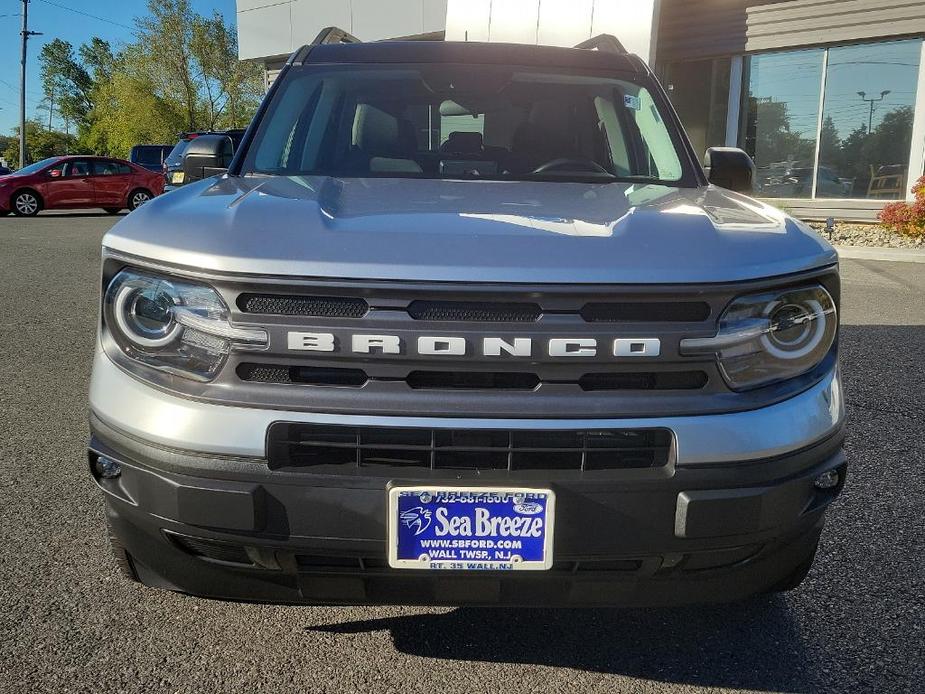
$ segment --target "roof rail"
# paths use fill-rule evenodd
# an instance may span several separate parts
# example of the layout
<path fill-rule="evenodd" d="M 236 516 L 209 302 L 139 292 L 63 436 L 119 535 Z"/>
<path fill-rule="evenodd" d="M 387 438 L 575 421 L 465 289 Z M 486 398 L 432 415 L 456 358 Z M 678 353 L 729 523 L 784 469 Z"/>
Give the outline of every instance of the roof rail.
<path fill-rule="evenodd" d="M 598 50 L 611 53 L 623 54 L 627 54 L 628 52 L 619 40 L 613 34 L 600 34 L 575 45 L 574 48 L 592 50 Z"/>
<path fill-rule="evenodd" d="M 349 44 L 362 42 L 361 40 L 344 30 L 333 26 L 322 29 L 310 45 L 340 44 L 345 43 Z"/>

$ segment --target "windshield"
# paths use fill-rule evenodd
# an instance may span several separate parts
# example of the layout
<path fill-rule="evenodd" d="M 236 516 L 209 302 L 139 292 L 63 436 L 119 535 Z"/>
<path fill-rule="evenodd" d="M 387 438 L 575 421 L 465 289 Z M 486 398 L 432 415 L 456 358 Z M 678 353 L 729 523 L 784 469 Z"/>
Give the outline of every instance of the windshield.
<path fill-rule="evenodd" d="M 182 164 L 183 156 L 185 151 L 189 144 L 190 140 L 183 139 L 178 142 L 169 153 L 163 162 L 168 166 L 178 166 Z"/>
<path fill-rule="evenodd" d="M 59 159 L 59 157 L 51 157 L 39 161 L 15 171 L 12 175 L 29 175 L 37 172 L 41 170 Z"/>
<path fill-rule="evenodd" d="M 441 178 L 484 178 L 506 180 L 619 180 L 676 183 L 684 176 L 677 140 L 672 139 L 656 100 L 645 87 L 630 81 L 605 76 L 572 74 L 544 68 L 521 68 L 441 64 L 421 66 L 312 66 L 292 69 L 276 94 L 248 152 L 241 172 L 286 175 L 379 176 Z"/>

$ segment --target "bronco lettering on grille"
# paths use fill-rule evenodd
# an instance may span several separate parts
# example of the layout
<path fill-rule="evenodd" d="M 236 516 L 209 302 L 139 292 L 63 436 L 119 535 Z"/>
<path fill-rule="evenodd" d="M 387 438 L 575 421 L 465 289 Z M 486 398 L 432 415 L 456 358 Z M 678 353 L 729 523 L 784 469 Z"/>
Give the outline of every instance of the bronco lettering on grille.
<path fill-rule="evenodd" d="M 288 332 L 287 344 L 289 350 L 317 352 L 349 352 L 359 354 L 375 354 L 402 355 L 411 350 L 418 356 L 464 356 L 472 354 L 472 341 L 460 336 L 420 336 L 405 345 L 403 339 L 395 335 L 354 334 L 347 340 L 337 340 L 333 333 L 299 332 Z M 479 355 L 489 357 L 507 356 L 527 358 L 534 357 L 538 347 L 532 338 L 516 338 L 484 337 L 476 341 Z M 551 338 L 545 341 L 542 352 L 549 357 L 575 358 L 597 356 L 604 346 L 596 338 Z M 656 338 L 617 338 L 605 346 L 612 357 L 657 357 L 660 353 L 660 340 Z"/>

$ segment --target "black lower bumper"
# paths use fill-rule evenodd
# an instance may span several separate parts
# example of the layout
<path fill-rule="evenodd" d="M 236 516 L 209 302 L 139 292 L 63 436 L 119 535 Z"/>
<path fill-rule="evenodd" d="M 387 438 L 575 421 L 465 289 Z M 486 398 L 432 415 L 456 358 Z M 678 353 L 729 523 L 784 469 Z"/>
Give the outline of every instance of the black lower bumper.
<path fill-rule="evenodd" d="M 529 480 L 555 489 L 557 501 L 553 568 L 544 572 L 429 572 L 389 569 L 386 559 L 386 478 L 272 471 L 259 459 L 211 458 L 157 448 L 120 434 L 94 419 L 90 456 L 94 477 L 106 496 L 108 521 L 133 573 L 145 584 L 210 598 L 279 603 L 346 604 L 659 605 L 736 600 L 774 588 L 810 562 L 822 529 L 824 509 L 840 492 L 846 469 L 841 433 L 811 448 L 770 460 L 654 470 L 651 474 L 615 475 L 612 480 Z M 121 476 L 101 479 L 92 463 L 102 454 L 121 463 Z M 821 491 L 813 485 L 818 475 L 834 468 L 840 471 L 838 487 Z"/>

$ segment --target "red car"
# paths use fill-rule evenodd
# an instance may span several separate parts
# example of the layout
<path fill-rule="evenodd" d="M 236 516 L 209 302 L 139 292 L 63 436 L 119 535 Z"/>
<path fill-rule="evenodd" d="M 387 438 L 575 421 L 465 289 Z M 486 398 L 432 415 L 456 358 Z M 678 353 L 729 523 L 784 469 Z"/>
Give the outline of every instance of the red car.
<path fill-rule="evenodd" d="M 92 156 L 62 156 L 45 159 L 25 167 L 9 175 L 0 177 L 0 216 L 13 213 L 19 216 L 33 216 L 43 209 L 65 209 L 102 208 L 112 215 L 125 208 L 132 210 L 163 192 L 164 182 L 162 175 L 148 170 L 124 160 Z"/>

